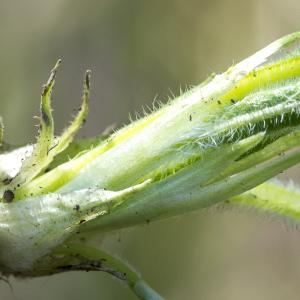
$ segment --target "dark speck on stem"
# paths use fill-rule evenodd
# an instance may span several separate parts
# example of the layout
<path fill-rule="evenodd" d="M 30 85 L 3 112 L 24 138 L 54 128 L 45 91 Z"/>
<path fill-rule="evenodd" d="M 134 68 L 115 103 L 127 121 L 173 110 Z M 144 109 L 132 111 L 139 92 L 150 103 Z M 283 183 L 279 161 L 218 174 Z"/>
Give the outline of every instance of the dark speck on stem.
<path fill-rule="evenodd" d="M 9 190 L 6 190 L 3 195 L 3 198 L 6 203 L 10 203 L 12 202 L 14 198 L 14 194 L 13 191 Z"/>

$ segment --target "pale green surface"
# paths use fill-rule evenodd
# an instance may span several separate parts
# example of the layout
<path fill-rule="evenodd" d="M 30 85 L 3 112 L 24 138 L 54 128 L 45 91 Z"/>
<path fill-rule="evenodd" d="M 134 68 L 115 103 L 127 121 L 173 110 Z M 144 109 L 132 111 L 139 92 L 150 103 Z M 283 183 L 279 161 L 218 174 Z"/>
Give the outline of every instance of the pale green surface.
<path fill-rule="evenodd" d="M 171 221 L 167 224 L 171 224 L 168 232 L 163 232 L 163 228 L 169 228 L 165 225 L 166 223 L 155 225 L 153 228 L 153 234 L 158 240 L 154 237 L 151 241 L 151 238 L 147 236 L 151 236 L 148 231 L 152 231 L 150 229 L 146 230 L 141 228 L 142 234 L 141 239 L 143 238 L 146 244 L 148 237 L 150 241 L 149 243 L 153 246 L 153 244 L 158 245 L 154 248 L 158 248 L 162 251 L 159 252 L 162 257 L 165 253 L 165 258 L 161 260 L 160 263 L 154 266 L 154 262 L 157 261 L 157 256 L 153 256 L 151 260 L 151 255 L 148 250 L 147 253 L 149 260 L 149 267 L 153 266 L 153 273 L 156 275 L 153 275 L 152 280 L 157 280 L 158 286 L 160 280 L 156 279 L 158 277 L 156 268 L 165 269 L 167 273 L 165 277 L 165 281 L 166 287 L 163 289 L 167 289 L 171 292 L 167 292 L 173 300 L 177 298 L 180 299 L 187 295 L 192 295 L 188 293 L 194 290 L 197 296 L 200 290 L 203 294 L 205 299 L 211 299 L 220 298 L 222 294 L 222 299 L 226 299 L 226 297 L 232 299 L 241 299 L 241 293 L 243 293 L 245 300 L 248 297 L 259 299 L 259 298 L 266 299 L 281 299 L 287 297 L 290 299 L 297 299 L 297 268 L 296 270 L 297 264 L 297 251 L 294 249 L 297 249 L 297 245 L 292 245 L 295 247 L 289 247 L 289 237 L 293 241 L 297 240 L 297 233 L 293 234 L 284 232 L 286 230 L 280 230 L 276 224 L 271 225 L 267 225 L 256 220 L 255 224 L 250 222 L 252 218 L 248 219 L 245 217 L 246 220 L 249 220 L 250 224 L 247 232 L 247 225 L 243 226 L 240 224 L 243 224 L 243 220 L 241 218 L 237 218 L 231 215 L 227 223 L 226 221 L 224 226 L 223 220 L 227 220 L 226 217 L 217 215 L 217 217 L 210 216 L 210 217 L 202 217 L 202 227 L 209 228 L 210 232 L 199 234 L 199 242 L 201 246 L 197 247 L 197 241 L 195 241 L 195 232 L 199 232 L 194 228 L 200 224 L 198 218 L 192 218 L 192 221 L 186 221 L 185 222 L 186 218 L 179 223 L 180 225 L 176 226 L 177 224 Z M 223 69 L 227 65 L 231 63 L 231 58 L 233 57 L 244 56 L 263 45 L 266 44 L 266 41 L 269 41 L 285 33 L 293 31 L 298 29 L 297 26 L 298 24 L 293 23 L 293 14 L 296 14 L 297 10 L 297 6 L 288 6 L 283 9 L 280 3 L 280 7 L 277 3 L 272 2 L 267 5 L 268 1 L 258 3 L 248 4 L 251 6 L 247 12 L 247 15 L 243 15 L 243 12 L 245 12 L 245 4 L 236 2 L 224 2 L 224 7 L 221 9 L 218 7 L 222 4 L 218 3 L 205 4 L 205 9 L 199 5 L 200 7 L 196 4 L 192 2 L 188 5 L 185 4 L 186 8 L 185 10 L 179 9 L 180 4 L 172 4 L 167 8 L 167 4 L 164 10 L 159 9 L 161 4 L 151 4 L 151 6 L 154 5 L 155 9 L 149 11 L 149 7 L 146 6 L 145 8 L 137 6 L 136 7 L 137 3 L 128 4 L 127 10 L 121 10 L 121 4 L 116 2 L 112 8 L 110 4 L 106 4 L 106 9 L 111 8 L 110 14 L 102 7 L 98 9 L 101 11 L 101 15 L 105 13 L 109 15 L 108 19 L 111 20 L 111 24 L 116 23 L 116 11 L 118 14 L 118 20 L 120 20 L 120 16 L 126 16 L 130 9 L 138 16 L 138 20 L 142 20 L 141 22 L 146 25 L 146 30 L 148 27 L 148 35 L 147 32 L 137 36 L 141 39 L 146 41 L 145 46 L 143 46 L 141 42 L 137 43 L 138 45 L 141 44 L 141 46 L 133 46 L 135 47 L 145 47 L 146 57 L 148 54 L 148 60 L 154 57 L 159 57 L 162 62 L 163 62 L 159 70 L 163 71 L 157 71 L 160 64 L 155 65 L 155 69 L 153 66 L 153 63 L 149 63 L 148 70 L 145 63 L 145 60 L 142 60 L 139 56 L 135 61 L 134 59 L 135 63 L 139 58 L 141 60 L 140 64 L 136 63 L 138 67 L 146 69 L 146 73 L 148 77 L 147 80 L 141 78 L 135 68 L 133 68 L 135 73 L 131 78 L 135 78 L 139 83 L 142 82 L 142 84 L 134 83 L 134 90 L 132 87 L 128 88 L 127 84 L 122 85 L 121 79 L 113 78 L 113 88 L 107 88 L 107 92 L 103 95 L 109 94 L 110 99 L 112 99 L 114 94 L 116 101 L 120 100 L 117 94 L 118 92 L 114 89 L 121 87 L 125 88 L 119 92 L 120 98 L 125 99 L 125 101 L 119 101 L 120 105 L 125 106 L 126 101 L 130 101 L 132 94 L 134 94 L 133 98 L 138 100 L 135 101 L 139 101 L 141 97 L 145 98 L 152 99 L 154 94 L 161 89 L 166 93 L 167 93 L 165 86 L 167 86 L 166 81 L 161 77 L 168 77 L 168 79 L 176 89 L 179 85 L 179 84 L 185 81 L 188 82 L 197 82 L 202 75 L 198 74 L 192 75 L 188 75 L 184 73 L 189 73 L 189 69 L 193 70 L 198 68 L 198 70 L 203 70 L 204 63 L 208 62 L 206 63 L 214 70 L 219 69 Z M 162 11 L 159 13 L 162 15 L 168 15 L 174 13 L 173 16 L 168 19 L 168 22 L 171 22 L 171 24 L 176 24 L 177 22 L 172 22 L 175 18 L 176 14 L 174 11 L 181 16 L 186 14 L 188 20 L 191 20 L 193 26 L 189 26 L 190 32 L 187 33 L 187 30 L 182 30 L 182 33 L 179 32 L 179 36 L 183 38 L 186 43 L 183 43 L 186 49 L 187 53 L 181 56 L 185 58 L 182 59 L 180 55 L 181 62 L 178 58 L 174 60 L 168 51 L 168 56 L 166 59 L 166 55 L 163 55 L 163 50 L 161 51 L 153 50 L 154 47 L 151 46 L 155 45 L 157 49 L 158 48 L 157 44 L 153 43 L 157 40 L 160 41 L 163 47 L 168 48 L 168 43 L 172 42 L 173 38 L 164 39 L 162 35 L 167 33 L 167 36 L 172 36 L 174 29 L 172 26 L 168 27 L 161 26 L 161 21 L 167 23 L 167 21 L 162 19 L 157 25 L 157 30 L 153 29 L 153 35 L 149 32 L 154 18 L 157 22 L 159 18 L 155 17 L 158 11 Z M 87 10 L 83 10 L 76 7 L 70 5 L 69 8 L 71 10 L 71 6 L 74 11 L 69 11 L 72 13 L 72 18 L 67 18 L 65 12 L 60 20 L 65 19 L 66 23 L 61 26 L 62 24 L 58 22 L 60 25 L 60 33 L 54 34 L 55 38 L 51 40 L 51 46 L 55 45 L 58 49 L 57 43 L 57 39 L 61 36 L 66 32 L 69 33 L 74 31 L 74 36 L 69 36 L 69 40 L 73 40 L 73 46 L 79 44 L 79 40 L 76 44 L 75 32 L 76 32 L 74 23 L 76 23 L 75 21 L 71 22 L 66 21 L 77 19 L 73 16 L 78 15 L 84 16 L 87 12 Z M 265 258 L 263 262 L 263 256 L 264 252 L 262 248 L 258 248 L 257 252 L 254 251 L 256 254 L 252 261 L 249 257 L 253 257 L 253 253 L 248 250 L 247 247 L 243 246 L 242 243 L 245 239 L 245 235 L 250 239 L 255 242 L 256 238 L 252 236 L 252 234 L 257 233 L 258 229 L 262 236 L 268 240 L 270 245 L 266 246 L 270 251 L 265 251 Z M 96 3 L 90 2 L 94 14 L 88 14 L 91 20 L 95 20 L 89 22 L 86 26 L 90 31 L 92 36 L 94 34 L 96 19 L 101 21 L 101 18 L 99 17 L 93 19 L 93 15 L 94 17 L 98 11 L 95 7 Z M 20 88 L 14 93 L 23 93 L 27 87 L 31 94 L 36 90 L 36 97 L 32 97 L 28 96 L 27 98 L 31 98 L 34 102 L 38 97 L 38 89 L 32 85 L 35 83 L 31 82 L 27 85 L 25 80 L 21 79 L 22 84 L 24 84 L 24 89 Z M 60 10 L 65 4 L 67 8 L 67 1 L 64 5 L 60 4 L 54 2 L 54 4 L 49 4 L 51 9 L 45 9 L 45 7 L 41 7 L 40 16 L 43 16 L 43 13 L 49 15 L 52 13 L 54 14 L 60 11 L 54 8 L 59 6 Z M 113 105 L 107 110 L 113 112 L 109 117 L 106 109 L 103 114 L 101 119 L 106 120 L 107 123 L 111 121 L 115 121 L 117 112 L 115 111 L 116 105 L 112 102 Z M 209 48 L 211 44 L 209 41 L 206 41 L 205 38 L 207 36 L 202 33 L 206 30 L 210 30 L 214 32 L 220 31 L 217 33 L 213 33 L 213 37 L 210 37 L 210 41 L 216 40 L 221 42 L 214 47 L 212 52 Z M 47 35 L 48 30 L 55 26 L 50 24 L 57 23 L 49 19 L 42 18 L 36 20 L 46 25 L 40 27 L 39 30 L 46 28 L 46 34 L 44 31 L 42 36 Z M 185 251 L 187 251 L 184 256 L 184 266 L 180 264 L 175 274 L 172 274 L 172 266 L 175 267 L 174 265 L 178 266 L 178 262 L 182 261 L 182 256 L 183 256 L 182 252 L 178 252 L 177 247 L 184 245 Z M 215 280 L 208 280 L 208 271 L 204 272 L 202 280 L 199 274 L 200 270 L 197 276 L 190 273 L 192 269 L 195 273 L 198 270 L 205 269 L 205 268 L 214 272 L 212 276 Z M 113 28 L 114 32 L 122 33 L 122 29 L 123 30 L 128 33 L 132 32 L 132 30 L 142 30 L 135 24 L 131 29 L 127 27 L 121 26 L 117 26 L 116 25 L 117 29 Z M 143 87 L 147 90 L 146 86 L 148 86 L 150 80 L 157 80 L 157 82 L 153 83 L 154 87 L 149 94 L 144 91 L 140 91 Z M 15 123 L 18 123 L 14 117 L 8 117 L 9 126 L 6 126 L 11 132 L 15 132 L 11 125 Z M 40 72 L 44 72 L 42 75 L 48 70 L 50 65 L 53 61 L 52 56 L 49 60 L 49 65 L 47 66 L 38 65 Z M 200 249 L 203 249 L 203 244 L 210 248 L 206 252 L 207 257 L 206 261 L 210 261 L 210 265 L 205 264 L 205 257 L 203 253 L 199 252 Z M 242 253 L 249 259 L 245 260 L 245 257 L 241 257 L 237 256 L 237 251 L 232 251 L 234 246 L 237 246 L 238 250 L 242 248 Z M 102 41 L 99 41 L 101 34 L 89 40 L 93 47 L 98 41 L 103 45 Z M 236 43 L 236 36 L 242 36 L 242 34 L 246 36 L 248 40 L 244 43 L 243 41 L 240 43 Z M 195 54 L 195 58 L 191 57 L 191 63 L 186 62 L 186 58 L 190 53 L 187 51 L 195 51 L 196 55 Z M 279 14 L 283 14 L 283 19 L 287 19 L 284 27 L 282 24 L 282 22 L 279 22 L 276 18 Z M 176 241 L 174 241 L 172 248 L 172 242 L 168 238 L 174 230 L 176 233 Z M 76 67 L 78 70 L 82 70 L 82 66 L 83 62 L 79 61 L 73 64 L 75 69 Z M 26 283 L 26 291 L 20 293 L 20 297 L 26 297 L 27 292 L 34 292 L 34 290 L 28 291 L 28 283 Z M 65 49 L 65 43 L 61 49 L 61 51 L 65 50 L 65 58 L 74 49 Z M 28 137 L 25 138 L 24 133 L 25 128 L 21 127 L 20 130 L 20 137 L 25 139 L 22 141 L 27 141 Z M 187 285 L 183 282 L 182 278 L 185 277 L 187 278 L 189 276 L 186 274 L 191 274 L 191 278 Z M 124 112 L 121 116 L 125 119 L 128 111 L 131 110 L 130 107 L 125 107 Z M 144 255 L 141 259 L 142 262 L 145 263 L 145 252 L 141 249 L 137 249 L 137 252 L 141 253 Z M 20 47 L 15 47 L 15 49 L 19 51 L 15 53 L 15 57 L 19 57 L 19 55 L 25 56 L 27 54 L 20 54 Z M 45 50 L 38 50 L 38 54 L 35 53 L 35 57 L 40 57 L 40 61 L 44 61 L 40 54 Z M 66 113 L 63 109 L 60 113 L 58 108 L 56 111 L 62 115 L 61 119 L 65 119 Z M 159 79 L 150 74 L 153 67 L 153 73 L 156 72 L 161 75 Z M 138 253 L 136 253 L 129 259 L 132 261 L 138 260 Z M 31 14 L 28 10 L 26 14 L 26 11 L 22 11 L 23 18 L 26 18 L 26 16 L 31 16 Z M 99 115 L 99 110 L 94 109 L 94 117 L 98 119 Z M 80 298 L 80 292 L 85 292 L 78 290 L 74 294 L 74 300 L 77 296 Z M 194 19 L 190 17 L 193 11 L 197 12 L 197 18 Z M 20 41 L 12 41 L 8 40 L 8 43 L 2 43 L 5 45 L 10 45 L 13 43 L 17 43 Z M 37 81 L 37 85 L 41 84 L 40 79 L 45 77 L 39 75 L 35 77 L 39 79 Z M 170 252 L 172 251 L 171 259 L 169 260 L 170 264 L 168 267 L 166 266 Z M 101 56 L 101 51 L 94 51 L 98 53 L 94 54 L 97 59 Z M 105 292 L 105 286 L 102 289 L 102 294 L 104 299 L 107 298 Z M 49 51 L 50 44 L 49 42 L 49 47 L 46 47 L 44 56 L 48 55 Z M 223 257 L 227 255 L 224 260 L 225 266 L 221 263 L 219 257 Z M 207 15 L 210 11 L 212 17 L 201 18 L 202 13 L 203 16 Z M 73 87 L 74 85 L 70 84 L 71 79 L 63 85 Z M 247 277 L 246 270 L 251 270 L 252 276 Z M 275 288 L 270 290 L 269 286 L 270 284 L 274 286 L 282 287 L 277 289 Z M 218 279 L 217 273 L 218 275 L 220 270 L 225 274 Z M 18 25 L 12 24 L 11 25 L 13 31 L 16 27 L 18 33 Z M 103 72 L 103 76 L 104 80 L 108 80 L 107 77 L 107 72 Z M 273 244 L 270 240 L 270 236 L 272 232 L 274 233 Z M 30 120 L 33 112 L 29 111 L 27 119 Z M 189 227 L 180 229 L 187 223 L 189 224 L 194 223 Z M 253 17 L 247 17 L 248 13 L 253 8 L 254 13 L 249 15 Z M 138 248 L 139 242 L 136 240 L 133 248 Z M 241 276 L 235 276 L 234 270 L 238 270 Z M 244 22 L 240 22 L 237 17 L 240 14 Z M 101 95 L 102 89 L 99 93 L 100 88 L 99 87 L 98 94 L 95 90 L 94 95 Z M 280 10 L 278 10 L 277 15 L 275 10 L 275 17 L 274 16 L 274 11 L 277 5 Z M 12 111 L 11 116 L 14 115 L 16 108 L 10 108 Z M 166 251 L 164 252 L 161 248 L 161 244 L 165 245 Z M 72 288 L 68 289 L 68 293 L 69 292 L 74 289 L 74 282 L 72 282 Z M 172 78 L 176 78 L 181 77 L 174 84 Z M 189 251 L 193 251 L 195 254 L 188 257 Z M 94 127 L 95 122 L 90 121 L 90 127 Z M 238 244 L 239 238 L 238 240 L 239 233 L 241 237 L 241 245 Z M 254 39 L 261 41 L 254 46 Z M 280 238 L 286 243 L 279 243 L 281 242 L 276 243 Z M 174 55 L 178 55 L 178 53 L 181 53 L 179 48 L 179 51 L 174 51 Z M 243 291 L 238 292 L 236 288 L 242 288 L 243 286 Z M 124 36 L 124 39 L 127 39 L 128 35 L 120 34 L 120 36 Z M 78 61 L 75 53 L 74 55 L 73 53 L 74 61 Z M 27 102 L 25 105 L 30 109 L 34 106 L 30 106 Z M 181 238 L 178 238 L 180 230 L 182 230 L 182 234 Z M 263 290 L 266 290 L 267 295 L 262 296 Z M 258 241 L 257 247 L 261 247 L 261 241 Z M 271 18 L 272 15 L 272 21 L 268 20 L 268 15 L 269 13 Z M 104 24 L 109 24 L 109 20 L 105 19 Z M 190 265 L 185 261 L 189 258 L 191 262 Z M 53 289 L 49 289 L 49 294 L 54 293 Z M 10 51 L 14 54 L 14 47 L 11 47 Z M 24 68 L 24 73 L 28 74 L 28 69 Z M 293 264 L 288 264 L 288 261 L 293 259 Z M 31 33 L 32 39 L 36 39 L 36 36 Z M 28 126 L 28 130 L 32 133 L 31 126 Z M 176 273 L 180 274 L 177 279 L 179 281 L 176 281 Z M 214 232 L 212 228 L 218 228 L 217 232 Z M 41 298 L 45 298 L 48 296 L 41 294 Z M 226 35 L 227 40 L 220 40 Z M 98 74 L 102 72 L 103 68 L 99 68 L 99 72 Z M 237 238 L 235 240 L 232 236 L 237 234 Z M 78 95 L 79 90 L 75 93 L 74 91 L 74 96 Z M 99 132 L 99 130 L 93 129 L 94 133 Z M 204 49 L 208 49 L 206 54 L 200 51 L 206 51 Z M 18 77 L 22 77 L 22 73 L 18 73 Z M 277 272 L 272 272 L 272 268 L 275 268 Z M 19 70 L 21 64 L 16 64 Z M 226 224 L 229 227 L 228 232 L 226 230 Z M 272 251 L 278 250 L 277 255 Z M 150 16 L 145 20 L 143 16 Z M 211 61 L 209 61 L 209 54 L 211 54 Z M 201 61 L 200 57 L 205 57 L 205 59 Z M 117 297 L 116 295 L 110 297 L 113 299 Z M 61 56 L 54 54 L 55 58 Z M 180 75 L 176 75 L 175 71 L 180 73 Z M 279 254 L 282 259 L 278 261 Z M 184 60 L 183 66 L 179 65 Z M 173 70 L 175 75 L 172 75 L 171 70 Z M 267 22 L 267 20 L 271 22 L 272 26 Z M 119 55 L 115 55 L 116 59 L 118 59 Z M 139 74 L 145 74 L 144 70 Z M 73 76 L 76 72 L 70 72 Z M 214 234 L 216 234 L 218 238 L 214 238 Z M 283 276 L 284 271 L 288 275 Z M 95 298 L 99 299 L 99 293 Z M 18 11 L 15 9 L 11 8 L 12 11 Z M 124 91 L 129 90 L 127 95 Z M 129 238 L 127 237 L 126 239 L 129 244 Z M 84 273 L 82 279 L 87 275 Z M 293 285 L 292 283 L 294 278 L 295 284 Z M 140 107 L 140 104 L 137 104 L 136 107 Z M 89 53 L 89 57 L 94 56 Z M 11 76 L 15 81 L 15 76 Z M 19 106 L 22 101 L 19 101 L 18 104 Z M 240 268 L 244 268 L 242 270 L 236 266 L 240 266 Z M 147 270 L 143 270 L 143 273 L 147 272 Z M 122 294 L 127 293 L 122 290 Z M 270 270 L 271 276 L 267 271 Z M 96 286 L 100 285 L 97 281 Z M 282 21 L 282 15 L 279 20 Z M 176 257 L 176 253 L 178 253 L 177 260 Z M 237 262 L 240 257 L 240 259 L 240 263 Z M 255 266 L 257 266 L 257 270 L 254 269 Z M 55 281 L 55 278 L 49 280 Z M 202 282 L 202 285 L 200 286 L 199 282 Z M 252 285 L 248 282 L 253 282 L 253 285 Z M 259 16 L 264 13 L 263 17 Z M 76 82 L 80 81 L 79 77 Z M 286 12 L 286 15 L 289 17 L 284 17 Z M 187 47 L 190 45 L 195 47 Z M 132 46 L 129 46 L 128 48 L 129 50 Z M 61 124 L 65 124 L 65 122 L 61 122 Z M 159 239 L 159 235 L 161 235 L 161 239 Z M 231 257 L 229 253 L 233 253 Z M 279 261 L 282 261 L 282 265 L 281 265 Z M 216 269 L 212 268 L 216 265 Z M 180 284 L 176 284 L 176 282 L 180 282 Z M 212 286 L 209 282 L 213 282 Z M 110 25 L 107 29 L 108 30 L 110 29 Z M 216 26 L 215 31 L 213 26 Z M 177 36 L 179 31 L 176 31 Z M 34 47 L 34 42 L 33 45 L 29 47 Z M 199 262 L 199 265 L 194 265 Z M 186 275 L 183 275 L 183 272 L 185 272 Z M 272 35 L 271 29 L 274 33 Z M 205 39 L 205 46 L 203 43 Z M 240 51 L 242 47 L 244 50 Z M 207 75 L 205 74 L 202 78 L 203 78 Z M 24 77 L 30 77 L 25 75 L 24 75 Z M 98 85 L 100 86 L 100 79 Z M 14 98 L 10 96 L 9 99 Z M 192 234 L 188 236 L 187 233 Z M 115 287 L 114 290 L 118 288 L 119 287 Z M 25 42 L 29 43 L 30 40 Z M 207 71 L 208 74 L 211 70 Z M 104 100 L 101 104 L 103 106 L 103 105 Z M 150 245 L 146 248 L 149 249 Z M 293 4 L 290 1 L 289 4 Z M 254 19 L 256 15 L 257 19 Z M 3 28 L 7 28 L 4 25 Z M 10 31 L 6 29 L 8 33 Z M 120 43 L 118 40 L 116 43 Z M 237 47 L 233 47 L 234 44 Z M 10 63 L 9 59 L 7 63 Z M 156 79 L 150 79 L 154 77 Z M 69 102 L 65 102 L 69 105 Z M 61 104 L 55 104 L 58 106 Z M 24 118 L 22 115 L 22 121 Z M 207 240 L 205 237 L 207 234 Z M 262 258 L 260 262 L 259 258 Z M 207 284 L 203 284 L 204 281 Z M 169 282 L 169 288 L 167 286 Z M 178 13 L 177 10 L 177 5 L 178 7 Z M 196 46 L 199 42 L 198 47 Z M 118 11 L 118 6 L 120 8 Z M 38 25 L 34 27 L 39 27 Z M 66 76 L 65 74 L 61 76 Z M 108 100 L 104 102 L 109 102 Z M 2 113 L 4 115 L 8 114 Z M 196 222 L 191 222 L 194 220 Z M 251 235 L 251 230 L 253 230 Z M 185 270 L 188 268 L 190 270 Z M 46 284 L 47 286 L 51 284 Z M 246 291 L 248 287 L 248 292 Z M 30 26 L 30 23 L 27 24 Z M 72 78 L 70 75 L 69 78 Z M 232 257 L 232 260 L 229 258 Z M 251 23 L 253 26 L 251 27 Z M 209 29 L 205 29 L 209 27 Z M 242 55 L 242 51 L 244 51 Z M 96 59 L 93 61 L 97 61 Z M 194 71 L 195 73 L 198 71 Z M 67 97 L 70 99 L 71 97 Z M 228 235 L 226 236 L 226 232 Z M 163 238 L 164 240 L 162 244 Z M 86 276 L 90 276 L 89 274 Z M 162 271 L 158 272 L 161 273 Z M 258 287 L 260 290 L 259 292 Z M 218 20 L 218 22 L 215 21 Z M 163 28 L 163 30 L 160 29 Z M 266 31 L 269 30 L 269 32 Z M 103 32 L 102 35 L 103 38 Z M 193 49 L 194 50 L 188 50 Z M 236 51 L 236 53 L 233 52 Z M 219 66 L 222 65 L 222 67 Z M 107 97 L 104 98 L 107 99 Z M 102 106 L 102 112 L 103 108 Z M 271 230 L 274 229 L 274 231 Z M 283 283 L 286 282 L 286 284 Z M 110 292 L 113 293 L 113 291 Z"/>
<path fill-rule="evenodd" d="M 235 204 L 241 207 L 253 208 L 260 212 L 264 212 L 275 215 L 284 217 L 291 222 L 298 223 L 300 216 L 300 192 L 299 187 L 292 184 L 284 186 L 280 185 L 280 183 L 273 182 L 269 182 L 262 185 L 258 186 L 250 191 L 232 198 L 228 203 Z"/>
<path fill-rule="evenodd" d="M 24 163 L 11 183 L 7 183 L 9 176 L 3 181 L 3 202 L 14 202 L 9 204 L 1 204 L 0 227 L 0 240 L 2 245 L 0 253 L 0 264 L 3 272 L 33 277 L 56 272 L 51 259 L 53 250 L 69 239 L 77 239 L 79 232 L 84 240 L 91 240 L 81 231 L 83 226 L 88 233 L 91 229 L 96 233 L 126 227 L 182 214 L 204 207 L 208 207 L 253 188 L 299 162 L 300 158 L 299 145 L 299 116 L 300 104 L 298 76 L 300 72 L 298 59 L 299 33 L 294 33 L 279 39 L 208 82 L 185 93 L 153 114 L 145 117 L 109 137 L 94 149 L 87 148 L 86 152 L 43 175 L 42 171 L 52 162 L 55 154 L 64 151 L 86 116 L 90 80 L 88 71 L 84 82 L 83 105 L 78 115 L 62 136 L 54 140 L 50 98 L 59 61 L 52 71 L 49 79 L 42 92 L 41 105 L 41 128 L 31 156 L 21 159 Z M 266 68 L 273 70 L 267 78 L 264 73 Z M 296 52 L 290 52 L 289 47 L 294 47 Z M 82 202 L 73 202 L 82 196 Z M 259 207 L 258 201 L 254 204 Z"/>

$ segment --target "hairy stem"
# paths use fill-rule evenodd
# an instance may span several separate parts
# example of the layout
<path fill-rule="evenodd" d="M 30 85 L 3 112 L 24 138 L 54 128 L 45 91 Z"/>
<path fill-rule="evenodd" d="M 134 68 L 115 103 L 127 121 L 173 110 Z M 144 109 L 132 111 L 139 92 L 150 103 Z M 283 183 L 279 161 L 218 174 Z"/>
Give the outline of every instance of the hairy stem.
<path fill-rule="evenodd" d="M 121 260 L 99 249 L 94 248 L 90 246 L 79 244 L 69 243 L 59 247 L 52 252 L 50 260 L 48 262 L 51 266 L 43 265 L 42 268 L 42 273 L 38 275 L 49 275 L 62 272 L 71 271 L 102 271 L 110 274 L 128 286 L 135 294 L 139 299 L 146 300 L 161 300 L 165 299 L 155 291 L 143 280 L 139 274 Z"/>

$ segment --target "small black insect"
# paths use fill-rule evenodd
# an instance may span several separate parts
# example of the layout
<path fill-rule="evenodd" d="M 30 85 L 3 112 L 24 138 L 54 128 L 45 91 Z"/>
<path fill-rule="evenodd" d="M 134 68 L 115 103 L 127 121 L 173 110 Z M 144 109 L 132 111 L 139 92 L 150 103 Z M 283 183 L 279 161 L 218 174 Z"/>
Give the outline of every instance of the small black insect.
<path fill-rule="evenodd" d="M 14 194 L 13 191 L 9 190 L 6 190 L 3 195 L 3 198 L 6 203 L 10 203 L 12 202 L 14 198 Z"/>

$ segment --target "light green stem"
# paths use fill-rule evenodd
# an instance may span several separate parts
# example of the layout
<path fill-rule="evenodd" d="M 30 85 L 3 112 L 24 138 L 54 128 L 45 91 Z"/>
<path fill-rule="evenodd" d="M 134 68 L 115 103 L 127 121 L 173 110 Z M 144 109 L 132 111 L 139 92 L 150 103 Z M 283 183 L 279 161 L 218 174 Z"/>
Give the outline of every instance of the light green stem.
<path fill-rule="evenodd" d="M 72 265 L 71 270 L 88 270 L 103 271 L 109 273 L 124 283 L 142 300 L 161 300 L 165 299 L 155 291 L 130 267 L 119 259 L 108 254 L 102 250 L 79 244 L 67 244 L 55 250 L 51 255 L 54 257 L 63 255 L 64 265 L 56 265 L 56 270 L 62 270 L 60 271 L 68 270 L 68 266 Z"/>

